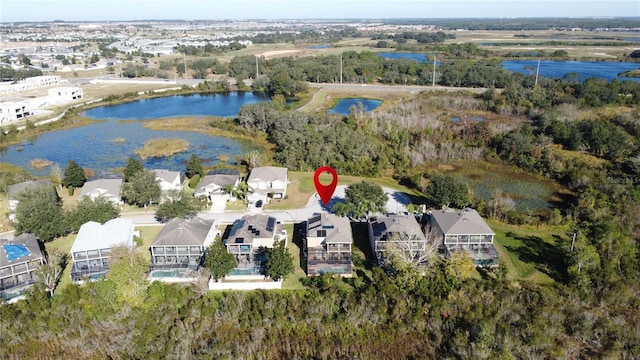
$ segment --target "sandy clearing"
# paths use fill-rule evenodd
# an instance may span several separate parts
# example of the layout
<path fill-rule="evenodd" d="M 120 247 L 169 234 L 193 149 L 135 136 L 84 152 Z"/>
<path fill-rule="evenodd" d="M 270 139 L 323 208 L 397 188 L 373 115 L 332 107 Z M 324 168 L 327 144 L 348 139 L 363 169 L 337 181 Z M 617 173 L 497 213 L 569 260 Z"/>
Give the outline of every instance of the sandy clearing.
<path fill-rule="evenodd" d="M 282 55 L 300 52 L 301 50 L 294 49 L 292 50 L 282 50 L 268 51 L 258 54 L 258 56 L 264 56 L 265 58 L 269 58 Z"/>

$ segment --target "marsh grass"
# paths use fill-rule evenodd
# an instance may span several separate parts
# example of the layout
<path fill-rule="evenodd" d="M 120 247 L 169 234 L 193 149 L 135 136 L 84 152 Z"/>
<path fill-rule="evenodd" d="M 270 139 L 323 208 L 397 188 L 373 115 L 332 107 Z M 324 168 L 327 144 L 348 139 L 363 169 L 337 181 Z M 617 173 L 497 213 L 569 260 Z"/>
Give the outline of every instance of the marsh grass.
<path fill-rule="evenodd" d="M 31 166 L 37 169 L 42 169 L 48 167 L 52 165 L 52 163 L 50 160 L 37 158 L 32 160 L 31 159 L 30 164 Z"/>
<path fill-rule="evenodd" d="M 153 139 L 146 141 L 143 148 L 134 149 L 134 153 L 139 156 L 142 160 L 146 160 L 148 158 L 154 158 L 167 157 L 178 153 L 187 151 L 189 148 L 189 144 L 186 140 L 177 138 L 160 138 L 156 139 Z"/>
<path fill-rule="evenodd" d="M 116 144 L 121 144 L 126 142 L 126 139 L 122 137 L 117 137 L 119 138 L 115 138 L 110 141 L 111 143 Z"/>

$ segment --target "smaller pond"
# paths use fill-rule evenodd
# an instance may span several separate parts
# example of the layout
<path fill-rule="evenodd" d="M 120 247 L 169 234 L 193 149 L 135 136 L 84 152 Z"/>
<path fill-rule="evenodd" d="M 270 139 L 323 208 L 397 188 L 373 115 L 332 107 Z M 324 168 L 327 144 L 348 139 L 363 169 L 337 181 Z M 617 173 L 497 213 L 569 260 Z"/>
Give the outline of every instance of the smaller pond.
<path fill-rule="evenodd" d="M 369 112 L 377 108 L 382 104 L 381 100 L 370 99 L 358 98 L 345 98 L 339 100 L 337 104 L 332 108 L 326 111 L 329 113 L 333 113 L 345 115 L 349 115 L 352 106 L 356 106 L 362 105 L 365 111 Z"/>
<path fill-rule="evenodd" d="M 375 54 L 378 56 L 387 59 L 395 60 L 402 59 L 414 60 L 421 63 L 431 63 L 427 55 L 423 53 L 417 53 L 395 52 L 381 52 Z"/>
<path fill-rule="evenodd" d="M 331 47 L 331 45 L 326 44 L 324 45 L 316 45 L 308 46 L 305 48 L 310 49 L 327 49 Z"/>
<path fill-rule="evenodd" d="M 483 122 L 485 119 L 482 117 L 469 117 L 469 121 L 470 120 L 477 122 Z M 459 117 L 452 117 L 451 120 L 453 122 L 460 122 L 461 120 L 461 118 Z"/>

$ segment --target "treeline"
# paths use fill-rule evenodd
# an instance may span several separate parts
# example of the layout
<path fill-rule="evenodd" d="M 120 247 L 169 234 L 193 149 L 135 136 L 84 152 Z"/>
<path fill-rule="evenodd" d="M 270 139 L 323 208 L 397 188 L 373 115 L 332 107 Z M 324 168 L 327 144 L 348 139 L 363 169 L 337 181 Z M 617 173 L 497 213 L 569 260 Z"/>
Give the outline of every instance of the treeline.
<path fill-rule="evenodd" d="M 14 69 L 9 66 L 0 66 L 0 81 L 16 81 L 23 80 L 29 77 L 42 76 L 42 70 L 31 67 L 26 66 L 20 69 Z"/>
<path fill-rule="evenodd" d="M 436 32 L 404 32 L 401 34 L 394 34 L 380 33 L 372 36 L 371 40 L 392 40 L 400 44 L 405 43 L 409 40 L 416 40 L 420 44 L 425 44 L 444 43 L 448 39 L 456 39 L 455 34 L 447 34 L 441 31 Z"/>
<path fill-rule="evenodd" d="M 238 118 L 239 124 L 245 128 L 267 132 L 268 140 L 276 144 L 274 160 L 291 170 L 300 171 L 311 171 L 324 165 L 332 166 L 337 171 L 342 174 L 355 174 L 372 177 L 380 174 L 380 170 L 386 166 L 387 162 L 384 146 L 379 139 L 371 134 L 364 133 L 356 124 L 345 121 L 340 117 L 321 113 L 305 113 L 285 110 L 277 104 L 267 103 L 259 103 L 251 105 L 242 106 Z"/>
<path fill-rule="evenodd" d="M 376 358 L 387 359 L 442 358 L 504 359 L 554 356 L 564 358 L 637 358 L 640 354 L 640 332 L 632 330 L 637 328 L 638 285 L 608 290 L 600 297 L 582 296 L 564 285 L 544 287 L 524 283 L 512 285 L 500 270 L 481 279 L 460 280 L 445 262 L 429 268 L 425 277 L 407 271 L 390 277 L 378 268 L 351 279 L 334 279 L 330 275 L 306 280 L 307 288 L 299 291 L 208 292 L 198 283 L 188 285 L 153 283 L 145 289 L 140 301 L 132 305 L 119 293 L 126 290 L 110 279 L 79 286 L 70 284 L 51 298 L 40 288 L 22 302 L 0 306 L 0 358 L 180 358 L 203 359 L 217 358 L 256 359 L 308 358 L 313 359 L 342 358 Z"/>
<path fill-rule="evenodd" d="M 394 20 L 394 22 L 410 24 L 417 23 L 434 25 L 439 28 L 454 30 L 456 29 L 477 30 L 514 30 L 518 31 L 558 29 L 559 30 L 570 30 L 575 28 L 579 28 L 587 30 L 606 29 L 631 29 L 640 27 L 640 20 L 636 17 L 629 17 L 625 18 L 497 18 L 493 19 L 489 18 L 479 19 L 434 19 L 399 22 L 399 20 Z"/>

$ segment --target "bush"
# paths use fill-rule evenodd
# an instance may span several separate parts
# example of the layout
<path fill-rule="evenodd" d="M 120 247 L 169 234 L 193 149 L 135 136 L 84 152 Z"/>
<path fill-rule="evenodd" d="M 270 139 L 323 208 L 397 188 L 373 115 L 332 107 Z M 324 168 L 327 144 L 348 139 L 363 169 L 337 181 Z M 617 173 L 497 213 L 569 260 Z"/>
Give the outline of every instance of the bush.
<path fill-rule="evenodd" d="M 66 189 L 68 190 L 68 194 L 69 196 L 73 196 L 74 194 L 74 190 L 76 189 L 72 186 L 70 186 Z"/>
<path fill-rule="evenodd" d="M 192 189 L 195 189 L 200 180 L 200 174 L 196 174 L 190 179 L 189 183 L 189 187 Z"/>

